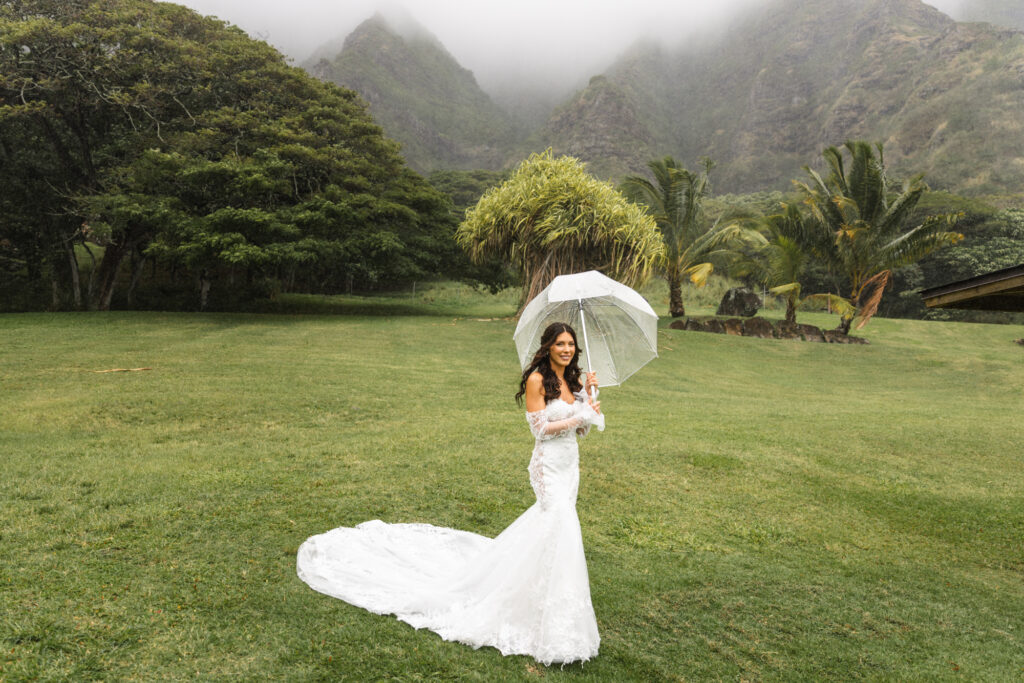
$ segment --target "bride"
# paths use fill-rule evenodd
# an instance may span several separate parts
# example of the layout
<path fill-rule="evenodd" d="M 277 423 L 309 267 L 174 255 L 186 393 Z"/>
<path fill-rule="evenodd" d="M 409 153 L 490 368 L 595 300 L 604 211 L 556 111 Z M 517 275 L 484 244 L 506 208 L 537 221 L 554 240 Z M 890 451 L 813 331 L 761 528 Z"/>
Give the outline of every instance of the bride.
<path fill-rule="evenodd" d="M 555 323 L 544 329 L 539 349 L 522 375 L 517 403 L 525 396 L 528 423 L 536 441 L 528 471 L 537 502 L 494 539 L 469 532 L 423 524 L 386 524 L 378 520 L 332 530 L 307 539 L 298 550 L 297 573 L 313 589 L 379 614 L 392 614 L 417 628 L 428 628 L 447 640 L 461 642 L 474 647 L 493 646 L 504 655 L 527 654 L 544 664 L 585 661 L 597 655 L 600 640 L 592 605 L 580 526 L 575 507 L 579 481 L 577 435 L 584 436 L 592 425 L 605 428 L 599 403 L 590 399 L 582 384 L 576 334 L 568 324 Z M 588 374 L 585 389 L 597 386 L 596 376 Z"/>

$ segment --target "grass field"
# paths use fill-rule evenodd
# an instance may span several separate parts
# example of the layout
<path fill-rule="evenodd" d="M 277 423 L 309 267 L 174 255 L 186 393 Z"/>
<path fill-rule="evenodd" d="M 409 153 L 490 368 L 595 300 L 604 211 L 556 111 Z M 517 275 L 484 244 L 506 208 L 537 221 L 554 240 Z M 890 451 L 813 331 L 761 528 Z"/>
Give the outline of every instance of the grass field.
<path fill-rule="evenodd" d="M 29 314 L 0 317 L 0 679 L 411 680 L 1019 680 L 1024 678 L 1024 348 L 1012 343 L 1024 327 L 874 320 L 864 331 L 869 347 L 750 339 L 661 329 L 659 358 L 628 382 L 601 395 L 610 427 L 583 442 L 580 512 L 602 645 L 600 656 L 585 665 L 545 668 L 528 659 L 468 648 L 315 593 L 294 576 L 295 550 L 311 534 L 371 519 L 427 522 L 495 535 L 533 502 L 525 470 L 533 442 L 512 397 L 518 373 L 511 343 L 513 298 L 446 292 L 448 297 L 305 302 L 311 308 L 355 310 L 355 315 Z M 834 326 L 828 317 L 802 314 L 802 321 Z M 98 370 L 142 367 L 144 371 L 103 373 Z"/>

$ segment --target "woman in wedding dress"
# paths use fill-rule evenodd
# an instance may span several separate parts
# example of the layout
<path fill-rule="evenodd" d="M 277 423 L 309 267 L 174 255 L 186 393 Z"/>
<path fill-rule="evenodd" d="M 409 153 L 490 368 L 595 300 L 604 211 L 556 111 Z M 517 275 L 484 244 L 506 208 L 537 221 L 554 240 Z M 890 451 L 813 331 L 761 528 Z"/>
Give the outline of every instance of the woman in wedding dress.
<path fill-rule="evenodd" d="M 503 655 L 526 654 L 545 664 L 585 661 L 597 655 L 600 640 L 593 610 L 579 520 L 575 509 L 579 480 L 577 435 L 585 435 L 593 424 L 603 431 L 604 421 L 598 402 L 589 399 L 581 380 L 576 333 L 565 323 L 554 323 L 544 330 L 538 351 L 522 376 L 517 402 L 525 395 L 528 423 L 536 441 L 528 470 L 537 501 L 496 538 L 425 524 L 387 524 L 376 519 L 353 527 L 341 527 L 307 539 L 297 553 L 297 575 L 315 590 L 379 614 L 392 614 L 417 628 L 428 628 L 447 640 L 497 648 Z M 598 386 L 595 376 L 588 375 L 586 390 Z"/>

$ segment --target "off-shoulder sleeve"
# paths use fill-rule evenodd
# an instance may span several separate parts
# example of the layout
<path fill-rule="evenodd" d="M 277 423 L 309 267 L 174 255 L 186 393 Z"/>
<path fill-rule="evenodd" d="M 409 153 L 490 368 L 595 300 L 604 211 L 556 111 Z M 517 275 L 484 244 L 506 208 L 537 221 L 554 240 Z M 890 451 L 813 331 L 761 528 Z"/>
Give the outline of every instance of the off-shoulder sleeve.
<path fill-rule="evenodd" d="M 599 429 L 603 430 L 603 416 L 597 414 L 586 402 L 581 406 L 577 402 L 575 414 L 567 418 L 553 421 L 548 420 L 546 410 L 527 412 L 526 417 L 531 430 L 536 439 L 545 440 L 559 437 L 578 429 L 588 429 L 590 425 L 600 422 Z"/>
<path fill-rule="evenodd" d="M 573 430 L 582 425 L 582 419 L 575 415 L 564 419 L 553 421 L 548 420 L 545 409 L 538 411 L 525 413 L 527 420 L 534 437 L 539 440 L 547 440 L 561 436 Z"/>

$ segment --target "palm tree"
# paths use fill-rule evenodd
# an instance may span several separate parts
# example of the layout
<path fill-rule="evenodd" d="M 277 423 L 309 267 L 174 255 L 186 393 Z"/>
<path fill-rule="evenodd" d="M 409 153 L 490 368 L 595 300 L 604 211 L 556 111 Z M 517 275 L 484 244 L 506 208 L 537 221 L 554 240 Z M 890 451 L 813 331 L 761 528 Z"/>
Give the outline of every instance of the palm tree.
<path fill-rule="evenodd" d="M 796 206 L 783 204 L 781 213 L 768 216 L 758 220 L 760 230 L 751 230 L 743 244 L 731 251 L 730 275 L 747 279 L 769 288 L 770 293 L 785 297 L 787 303 L 786 322 L 792 324 L 796 323 L 796 311 L 800 304 L 801 285 L 799 281 L 811 256 L 801 243 L 802 230 L 800 224 L 802 219 Z"/>
<path fill-rule="evenodd" d="M 487 191 L 473 208 L 469 209 L 456 234 L 456 241 L 467 251 L 472 262 L 480 264 L 497 257 L 523 275 L 523 305 L 529 302 L 557 275 L 592 269 L 599 270 L 629 286 L 638 287 L 646 281 L 663 250 L 654 220 L 616 191 L 614 187 L 589 175 L 580 161 L 571 157 L 555 157 L 550 149 L 532 155 L 517 168 L 508 181 Z"/>
<path fill-rule="evenodd" d="M 648 162 L 654 181 L 642 176 L 628 176 L 621 185 L 623 192 L 633 201 L 645 206 L 657 223 L 665 248 L 659 266 L 669 285 L 670 295 L 669 312 L 674 318 L 685 315 L 681 289 L 682 281 L 685 275 L 697 286 L 704 286 L 713 269 L 709 259 L 724 244 L 734 239 L 745 231 L 738 223 L 721 226 L 717 223 L 709 226 L 704 218 L 703 201 L 710 191 L 709 176 L 713 163 L 707 158 L 702 159 L 703 170 L 699 173 L 690 171 L 680 165 L 670 156 Z"/>
<path fill-rule="evenodd" d="M 838 330 L 848 334 L 854 316 L 862 318 L 858 328 L 863 327 L 876 310 L 894 269 L 912 263 L 935 250 L 962 240 L 964 235 L 945 229 L 956 225 L 961 214 L 934 215 L 915 220 L 914 211 L 927 187 L 920 174 L 898 184 L 890 182 L 885 173 L 883 146 L 860 141 L 848 141 L 841 150 L 835 147 L 824 149 L 823 156 L 830 171 L 827 180 L 808 167 L 803 167 L 809 178 L 808 182 L 793 181 L 803 197 L 804 217 L 799 223 L 801 245 L 826 264 L 830 270 L 846 279 L 850 294 L 843 307 L 841 298 L 831 295 L 814 295 L 840 304 L 841 320 Z"/>

